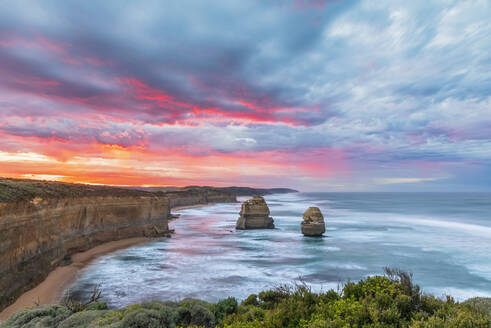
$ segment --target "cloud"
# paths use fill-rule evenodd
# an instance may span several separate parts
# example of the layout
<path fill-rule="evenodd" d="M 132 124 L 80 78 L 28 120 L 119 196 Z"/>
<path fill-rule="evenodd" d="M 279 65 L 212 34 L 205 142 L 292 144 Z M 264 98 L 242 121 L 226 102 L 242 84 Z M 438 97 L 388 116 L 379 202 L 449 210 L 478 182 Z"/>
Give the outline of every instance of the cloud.
<path fill-rule="evenodd" d="M 254 1 L 232 2 L 224 0 L 211 4 L 198 1 L 148 1 L 144 4 L 109 1 L 96 4 L 84 1 L 36 3 L 17 2 L 0 6 L 0 150 L 12 154 L 33 153 L 66 162 L 82 152 L 86 158 L 110 158 L 114 155 L 139 156 L 153 167 L 153 158 L 171 156 L 175 152 L 187 160 L 168 163 L 169 168 L 193 176 L 223 159 L 235 168 L 226 181 L 264 181 L 272 184 L 289 182 L 298 188 L 329 188 L 333 186 L 356 189 L 360 186 L 378 187 L 379 181 L 399 181 L 392 177 L 449 176 L 433 184 L 472 184 L 477 188 L 490 188 L 488 181 L 462 178 L 472 176 L 471 169 L 487 173 L 491 160 L 491 98 L 490 22 L 491 8 L 487 1 L 398 3 L 391 1 Z M 244 157 L 258 159 L 249 170 L 256 172 L 277 168 L 281 177 L 265 180 L 263 175 L 246 175 L 237 168 Z M 155 173 L 147 172 L 140 178 L 120 178 L 147 184 Z M 26 174 L 65 175 L 61 163 L 58 172 L 22 172 Z M 210 175 L 207 184 L 225 182 L 223 177 Z M 433 166 L 442 170 L 441 175 L 427 174 Z M 166 173 L 166 178 L 175 183 L 181 181 Z M 199 162 L 209 155 L 208 167 Z M 94 175 L 99 166 L 93 162 Z M 411 185 L 430 181 L 418 180 Z M 0 173 L 8 170 L 0 165 Z M 134 167 L 144 168 L 143 162 Z"/>
<path fill-rule="evenodd" d="M 430 177 L 424 178 L 412 178 L 404 177 L 402 178 L 385 178 L 379 179 L 378 178 L 377 183 L 384 184 L 398 184 L 415 183 L 426 182 L 437 181 L 443 179 L 447 179 L 445 178 Z"/>

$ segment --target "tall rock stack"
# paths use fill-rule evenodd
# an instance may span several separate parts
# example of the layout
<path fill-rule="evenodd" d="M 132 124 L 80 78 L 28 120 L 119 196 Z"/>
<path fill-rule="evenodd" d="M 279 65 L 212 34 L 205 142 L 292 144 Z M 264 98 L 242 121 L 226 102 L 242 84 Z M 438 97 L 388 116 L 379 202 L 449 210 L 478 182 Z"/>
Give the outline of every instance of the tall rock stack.
<path fill-rule="evenodd" d="M 321 236 L 325 231 L 325 223 L 323 215 L 318 207 L 310 207 L 303 213 L 303 221 L 301 224 L 301 230 L 304 236 L 311 236 L 309 237 Z"/>
<path fill-rule="evenodd" d="M 242 230 L 253 229 L 275 229 L 274 220 L 269 216 L 270 212 L 266 202 L 262 196 L 256 196 L 242 203 L 241 211 L 240 212 L 240 216 L 236 224 L 236 229 Z"/>

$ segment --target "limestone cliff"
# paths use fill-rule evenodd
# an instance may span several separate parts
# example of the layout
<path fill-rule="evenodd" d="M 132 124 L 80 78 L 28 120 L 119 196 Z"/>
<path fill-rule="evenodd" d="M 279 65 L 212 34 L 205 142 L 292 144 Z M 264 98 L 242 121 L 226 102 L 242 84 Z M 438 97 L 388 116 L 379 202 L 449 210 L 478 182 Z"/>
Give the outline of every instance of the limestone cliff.
<path fill-rule="evenodd" d="M 218 188 L 206 187 L 192 187 L 190 188 L 181 190 L 166 192 L 165 194 L 169 199 L 169 203 L 171 208 L 193 205 L 213 203 L 222 203 L 237 202 L 236 195 L 232 193 Z"/>
<path fill-rule="evenodd" d="M 0 178 L 0 310 L 15 300 L 19 295 L 40 283 L 56 266 L 68 262 L 72 254 L 83 251 L 103 243 L 126 238 L 146 236 L 150 237 L 165 236 L 169 235 L 168 222 L 171 207 L 224 202 L 236 202 L 236 196 L 230 192 L 211 187 L 191 187 L 168 192 L 158 191 L 152 192 L 140 190 L 66 183 Z"/>
<path fill-rule="evenodd" d="M 37 197 L 23 201 L 7 202 L 0 203 L 0 309 L 11 303 L 22 293 L 37 285 L 57 266 L 70 259 L 70 255 L 109 241 L 140 236 L 156 237 L 169 234 L 167 221 L 170 209 L 168 199 L 164 196 L 157 197 L 149 193 L 144 195 L 105 196 L 68 198 L 41 198 Z"/>
<path fill-rule="evenodd" d="M 274 220 L 269 216 L 270 212 L 266 202 L 262 196 L 256 196 L 251 199 L 243 202 L 240 213 L 240 216 L 236 224 L 236 229 L 242 230 L 253 229 L 275 229 Z"/>

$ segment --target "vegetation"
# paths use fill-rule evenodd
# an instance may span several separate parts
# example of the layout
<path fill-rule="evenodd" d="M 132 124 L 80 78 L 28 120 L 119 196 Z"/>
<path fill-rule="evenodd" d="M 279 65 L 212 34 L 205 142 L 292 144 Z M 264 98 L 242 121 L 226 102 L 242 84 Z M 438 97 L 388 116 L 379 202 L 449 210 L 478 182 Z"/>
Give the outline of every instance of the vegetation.
<path fill-rule="evenodd" d="M 332 290 L 315 294 L 306 284 L 287 285 L 248 296 L 239 306 L 236 299 L 230 298 L 214 303 L 191 299 L 186 299 L 179 302 L 151 302 L 133 305 L 117 310 L 109 310 L 104 303 L 98 301 L 100 294 L 95 290 L 91 301 L 80 306 L 75 306 L 72 301 L 66 304 L 26 309 L 15 314 L 7 321 L 0 328 L 34 327 L 38 328 L 51 327 L 65 328 L 74 327 L 100 328 L 163 327 L 219 327 L 223 328 L 296 327 L 306 328 L 369 327 L 400 327 L 417 328 L 478 327 L 487 328 L 491 327 L 491 300 L 478 298 L 462 303 L 456 303 L 450 296 L 443 300 L 422 294 L 419 287 L 412 282 L 411 275 L 401 271 L 387 269 L 385 276 L 370 277 L 357 283 L 347 282 L 339 293 Z"/>
<path fill-rule="evenodd" d="M 131 189 L 102 186 L 69 183 L 46 181 L 23 179 L 16 179 L 0 178 L 0 202 L 14 202 L 31 200 L 37 197 L 44 198 L 73 198 L 89 196 L 111 196 L 115 197 L 138 196 L 151 196 L 156 194 L 144 191 Z"/>
<path fill-rule="evenodd" d="M 474 298 L 468 299 L 465 303 L 477 308 L 487 314 L 491 316 L 491 298 L 476 297 Z"/>
<path fill-rule="evenodd" d="M 155 195 L 159 196 L 166 195 L 171 198 L 178 197 L 203 194 L 205 192 L 213 192 L 225 195 L 236 196 L 244 196 L 265 195 L 273 193 L 279 193 L 296 192 L 296 190 L 281 188 L 263 189 L 243 187 L 225 187 L 221 188 L 206 186 L 168 187 L 116 187 L 93 185 L 37 180 L 26 179 L 0 178 L 0 203 L 9 203 L 23 201 L 28 201 L 38 197 L 45 199 L 73 198 L 90 196 L 94 197 L 103 196 L 123 197 L 130 196 L 150 196 Z"/>

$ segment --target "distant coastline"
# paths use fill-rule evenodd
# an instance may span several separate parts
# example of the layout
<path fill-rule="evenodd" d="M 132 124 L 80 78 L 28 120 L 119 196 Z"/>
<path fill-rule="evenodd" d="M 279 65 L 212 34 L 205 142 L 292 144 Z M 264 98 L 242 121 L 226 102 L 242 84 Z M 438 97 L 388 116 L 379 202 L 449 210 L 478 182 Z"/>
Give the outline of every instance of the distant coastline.
<path fill-rule="evenodd" d="M 263 196 L 265 195 L 276 194 L 295 193 L 300 191 L 294 189 L 288 188 L 264 188 L 242 187 L 238 186 L 222 187 L 200 186 L 188 186 L 184 187 L 125 187 L 128 189 L 132 189 L 149 192 L 163 192 L 167 193 L 184 191 L 189 190 L 203 190 L 210 189 L 217 190 L 230 193 L 239 196 L 254 196 L 258 195 Z"/>

